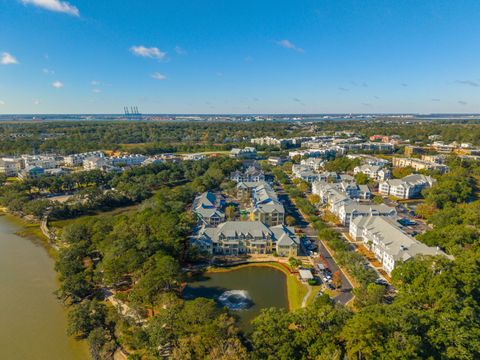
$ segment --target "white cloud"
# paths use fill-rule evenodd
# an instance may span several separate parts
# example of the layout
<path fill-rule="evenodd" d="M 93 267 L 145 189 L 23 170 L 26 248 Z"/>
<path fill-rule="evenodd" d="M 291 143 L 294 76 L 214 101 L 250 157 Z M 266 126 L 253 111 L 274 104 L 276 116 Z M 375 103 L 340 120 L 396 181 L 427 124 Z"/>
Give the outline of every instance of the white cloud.
<path fill-rule="evenodd" d="M 151 78 L 155 79 L 156 80 L 164 80 L 168 78 L 164 75 L 158 72 L 154 72 L 156 73 L 151 74 Z"/>
<path fill-rule="evenodd" d="M 100 82 L 96 80 L 92 80 L 91 83 L 92 86 L 99 86 L 100 84 Z"/>
<path fill-rule="evenodd" d="M 55 0 L 19 0 L 24 4 L 30 4 L 35 6 L 46 10 L 68 14 L 74 16 L 80 16 L 78 8 L 65 1 Z"/>
<path fill-rule="evenodd" d="M 174 49 L 177 54 L 179 55 L 183 55 L 187 54 L 187 51 L 185 50 L 181 47 L 177 45 Z"/>
<path fill-rule="evenodd" d="M 166 56 L 166 53 L 161 51 L 159 48 L 153 47 L 148 48 L 144 46 L 133 46 L 129 49 L 134 55 L 142 57 L 152 58 L 156 59 L 161 60 Z"/>
<path fill-rule="evenodd" d="M 96 88 L 91 90 L 93 91 L 91 92 L 97 93 L 101 93 L 101 90 Z"/>
<path fill-rule="evenodd" d="M 53 75 L 55 72 L 52 70 L 45 68 L 43 68 L 42 71 L 43 73 L 49 75 Z"/>
<path fill-rule="evenodd" d="M 298 47 L 290 41 L 286 39 L 284 39 L 276 42 L 276 44 L 284 48 L 294 50 L 298 52 L 304 52 L 304 49 L 299 47 Z"/>
<path fill-rule="evenodd" d="M 38 99 L 34 99 L 33 102 L 34 105 L 39 105 L 40 104 L 40 100 Z"/>
<path fill-rule="evenodd" d="M 52 86 L 57 89 L 63 88 L 64 86 L 64 84 L 63 83 L 59 81 L 56 81 L 52 83 Z"/>
<path fill-rule="evenodd" d="M 5 102 L 2 100 L 0 100 L 0 105 L 5 105 Z"/>
<path fill-rule="evenodd" d="M 0 62 L 2 65 L 6 65 L 17 64 L 19 63 L 17 59 L 14 56 L 7 52 L 3 52 L 1 57 Z"/>

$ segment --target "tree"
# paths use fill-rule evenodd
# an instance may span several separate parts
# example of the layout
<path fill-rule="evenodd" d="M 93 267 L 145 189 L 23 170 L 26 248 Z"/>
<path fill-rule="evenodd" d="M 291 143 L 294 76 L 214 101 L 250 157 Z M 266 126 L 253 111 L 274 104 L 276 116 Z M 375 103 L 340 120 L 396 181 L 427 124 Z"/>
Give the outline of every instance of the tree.
<path fill-rule="evenodd" d="M 402 178 L 411 174 L 415 171 L 414 168 L 410 167 L 396 167 L 392 169 L 392 176 L 397 179 Z"/>
<path fill-rule="evenodd" d="M 368 184 L 369 180 L 369 176 L 362 172 L 360 172 L 356 174 L 355 175 L 354 177 L 357 184 L 362 185 Z"/>
<path fill-rule="evenodd" d="M 416 214 L 424 219 L 430 219 L 438 210 L 436 206 L 434 204 L 425 202 L 416 206 L 415 212 Z"/>
<path fill-rule="evenodd" d="M 320 200 L 320 196 L 316 194 L 309 194 L 307 198 L 310 203 L 315 206 L 319 204 Z"/>
<path fill-rule="evenodd" d="M 141 303 L 149 305 L 152 312 L 154 315 L 155 308 L 162 293 L 171 290 L 176 281 L 179 271 L 178 263 L 172 257 L 159 254 L 149 260 L 143 270 L 140 278 L 133 288 L 133 294 Z"/>
<path fill-rule="evenodd" d="M 295 218 L 293 216 L 289 215 L 285 217 L 285 223 L 289 226 L 294 226 L 296 222 Z"/>
<path fill-rule="evenodd" d="M 342 285 L 341 273 L 338 269 L 337 271 L 333 273 L 332 280 L 332 285 L 337 289 L 341 287 Z"/>
<path fill-rule="evenodd" d="M 81 338 L 86 338 L 92 330 L 99 327 L 103 327 L 105 323 L 107 311 L 105 305 L 102 304 L 94 300 L 86 300 L 78 304 L 73 305 L 67 316 L 68 318 L 67 333 L 71 336 L 75 336 Z"/>
<path fill-rule="evenodd" d="M 228 220 L 233 220 L 235 219 L 236 211 L 235 207 L 232 205 L 230 205 L 225 208 L 225 215 Z"/>
<path fill-rule="evenodd" d="M 377 197 L 376 195 L 373 199 L 373 202 L 376 204 L 383 204 L 384 202 L 383 198 L 382 197 L 377 195 Z"/>
<path fill-rule="evenodd" d="M 353 290 L 355 297 L 355 305 L 359 308 L 361 308 L 373 305 L 382 304 L 385 293 L 385 286 L 373 284 L 369 284 L 365 287 L 360 287 Z"/>

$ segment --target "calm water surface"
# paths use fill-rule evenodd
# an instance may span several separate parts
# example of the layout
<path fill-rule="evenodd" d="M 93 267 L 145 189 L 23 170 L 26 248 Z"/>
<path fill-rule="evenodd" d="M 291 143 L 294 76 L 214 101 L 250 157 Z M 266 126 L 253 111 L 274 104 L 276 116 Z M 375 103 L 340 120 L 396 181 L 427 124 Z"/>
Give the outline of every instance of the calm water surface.
<path fill-rule="evenodd" d="M 288 300 L 286 286 L 286 277 L 282 272 L 273 268 L 267 267 L 251 266 L 253 267 L 246 267 L 226 272 L 210 273 L 205 274 L 203 278 L 189 284 L 184 291 L 184 297 L 189 298 L 203 297 L 214 299 L 222 305 L 219 301 L 219 297 L 227 291 L 238 290 L 243 294 L 247 293 L 251 301 L 250 306 L 245 309 L 232 311 L 232 313 L 239 316 L 239 324 L 242 329 L 246 330 L 250 330 L 250 321 L 259 314 L 262 308 L 271 307 L 288 308 Z"/>
<path fill-rule="evenodd" d="M 56 275 L 54 271 L 54 261 L 47 253 L 43 246 L 32 241 L 15 235 L 22 228 L 6 216 L 0 216 L 0 359 L 19 360 L 84 360 L 89 358 L 86 345 L 66 336 L 66 311 L 53 293 L 57 289 Z"/>

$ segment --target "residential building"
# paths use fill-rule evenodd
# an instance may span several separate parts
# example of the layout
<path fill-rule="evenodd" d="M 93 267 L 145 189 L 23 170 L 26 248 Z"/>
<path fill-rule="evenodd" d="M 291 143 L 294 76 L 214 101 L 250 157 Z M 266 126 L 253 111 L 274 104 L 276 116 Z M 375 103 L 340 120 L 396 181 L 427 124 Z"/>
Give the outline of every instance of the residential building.
<path fill-rule="evenodd" d="M 230 151 L 230 156 L 231 158 L 248 159 L 254 159 L 257 157 L 257 153 L 255 148 L 251 147 L 245 147 L 244 149 L 234 148 Z"/>
<path fill-rule="evenodd" d="M 245 254 L 271 254 L 275 252 L 280 256 L 288 257 L 297 255 L 299 247 L 299 239 L 295 234 L 293 228 L 282 225 L 279 225 L 270 227 L 259 221 L 250 222 L 234 221 L 227 221 L 213 228 L 204 227 L 200 229 L 199 233 L 191 238 L 192 245 L 199 247 L 202 250 L 212 255 L 233 255 L 233 256 Z"/>
<path fill-rule="evenodd" d="M 398 216 L 395 207 L 390 207 L 384 204 L 374 205 L 361 204 L 354 201 L 351 201 L 340 206 L 335 214 L 339 219 L 344 226 L 348 227 L 353 220 L 359 217 L 363 217 L 374 216 L 372 217 L 380 216 L 393 217 Z"/>
<path fill-rule="evenodd" d="M 392 161 L 393 167 L 411 167 L 417 171 L 422 170 L 431 170 L 438 171 L 441 173 L 447 173 L 449 170 L 448 166 L 434 162 L 431 162 L 419 159 L 413 158 L 406 158 L 394 157 Z"/>
<path fill-rule="evenodd" d="M 420 196 L 423 189 L 430 187 L 434 184 L 435 180 L 432 177 L 419 174 L 412 174 L 400 179 L 393 179 L 387 180 L 379 184 L 379 191 L 381 195 L 388 196 L 393 196 L 397 198 L 404 199 L 408 199 L 415 198 Z"/>
<path fill-rule="evenodd" d="M 300 164 L 309 168 L 314 171 L 318 171 L 319 170 L 323 167 L 324 161 L 323 159 L 319 158 L 315 158 L 311 157 L 313 158 L 309 158 L 301 160 Z"/>
<path fill-rule="evenodd" d="M 22 163 L 21 159 L 5 158 L 4 158 L 0 160 L 0 173 L 3 174 L 8 177 L 13 177 L 18 175 L 22 168 Z"/>
<path fill-rule="evenodd" d="M 269 226 L 276 226 L 284 223 L 285 211 L 283 204 L 278 199 L 277 195 L 270 185 L 264 182 L 253 188 L 251 195 L 252 203 L 252 207 L 250 210 L 250 219 L 253 221 L 260 221 Z"/>
<path fill-rule="evenodd" d="M 223 196 L 214 194 L 208 191 L 203 193 L 195 198 L 193 205 L 193 211 L 197 218 L 203 225 L 208 226 L 216 226 L 221 223 L 225 221 L 225 215 L 223 209 L 225 205 L 225 201 Z"/>
<path fill-rule="evenodd" d="M 101 158 L 105 158 L 105 154 L 103 152 L 99 151 L 93 151 L 95 152 L 90 152 L 74 154 L 69 155 L 65 157 L 64 158 L 64 164 L 67 166 L 82 166 L 85 159 L 94 157 Z"/>
<path fill-rule="evenodd" d="M 23 170 L 21 170 L 18 176 L 20 179 L 24 180 L 30 178 L 36 178 L 44 174 L 45 170 L 44 168 L 35 166 L 31 166 L 29 167 L 28 167 Z"/>
<path fill-rule="evenodd" d="M 183 155 L 183 160 L 197 161 L 202 160 L 206 158 L 206 155 L 204 154 L 187 154 Z"/>
<path fill-rule="evenodd" d="M 369 165 L 365 164 L 365 165 L 358 166 L 354 168 L 354 174 L 363 173 L 369 177 L 370 178 L 376 181 L 383 181 L 387 179 L 391 178 L 391 172 L 389 169 L 382 167 L 384 166 L 373 165 Z"/>
<path fill-rule="evenodd" d="M 350 222 L 349 232 L 353 239 L 363 241 L 366 247 L 370 249 L 381 263 L 384 270 L 390 275 L 393 270 L 398 263 L 407 261 L 419 255 L 428 255 L 432 256 L 441 255 L 445 256 L 445 253 L 437 248 L 428 246 L 418 241 L 412 237 L 404 233 L 395 221 L 395 217 L 373 216 L 367 216 L 363 217 L 357 217 Z"/>
<path fill-rule="evenodd" d="M 268 160 L 269 164 L 270 164 L 274 166 L 280 166 L 284 164 L 284 163 L 288 161 L 288 158 L 282 157 L 269 157 Z"/>
<path fill-rule="evenodd" d="M 130 155 L 116 156 L 108 158 L 107 160 L 110 165 L 115 166 L 137 166 L 142 165 L 145 160 L 146 160 L 146 156 L 138 154 L 132 154 Z"/>
<path fill-rule="evenodd" d="M 236 171 L 231 174 L 230 179 L 238 183 L 239 182 L 256 182 L 263 181 L 265 180 L 265 176 L 263 171 L 254 166 L 250 166 L 244 171 Z"/>

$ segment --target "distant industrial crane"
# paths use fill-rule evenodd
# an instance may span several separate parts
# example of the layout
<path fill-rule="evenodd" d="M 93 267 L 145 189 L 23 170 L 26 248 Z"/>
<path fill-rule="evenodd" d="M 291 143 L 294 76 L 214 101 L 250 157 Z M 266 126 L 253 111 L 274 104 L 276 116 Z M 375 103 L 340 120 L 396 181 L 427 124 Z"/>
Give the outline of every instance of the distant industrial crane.
<path fill-rule="evenodd" d="M 130 106 L 130 109 L 128 106 L 124 106 L 124 114 L 127 119 L 138 120 L 142 119 L 141 118 L 141 115 L 139 111 L 137 106 Z"/>

